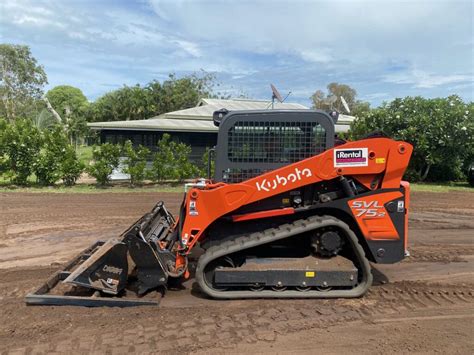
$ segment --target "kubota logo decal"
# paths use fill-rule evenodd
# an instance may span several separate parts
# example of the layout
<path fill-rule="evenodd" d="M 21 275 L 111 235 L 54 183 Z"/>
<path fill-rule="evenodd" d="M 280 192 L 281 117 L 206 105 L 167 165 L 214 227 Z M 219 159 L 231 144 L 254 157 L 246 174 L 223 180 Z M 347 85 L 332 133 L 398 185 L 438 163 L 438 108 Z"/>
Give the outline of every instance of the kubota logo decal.
<path fill-rule="evenodd" d="M 257 191 L 264 191 L 268 192 L 275 189 L 280 186 L 285 186 L 289 182 L 293 183 L 301 180 L 304 178 L 308 178 L 312 176 L 312 173 L 310 169 L 306 168 L 302 170 L 295 168 L 294 173 L 287 174 L 289 176 L 281 176 L 277 174 L 272 180 L 268 181 L 267 179 L 263 179 L 263 181 L 256 183 Z"/>
<path fill-rule="evenodd" d="M 355 211 L 356 217 L 362 217 L 360 216 L 371 217 L 384 217 L 385 215 L 385 211 L 383 211 L 383 206 L 379 205 L 378 201 L 352 201 L 351 204 L 351 208 Z"/>

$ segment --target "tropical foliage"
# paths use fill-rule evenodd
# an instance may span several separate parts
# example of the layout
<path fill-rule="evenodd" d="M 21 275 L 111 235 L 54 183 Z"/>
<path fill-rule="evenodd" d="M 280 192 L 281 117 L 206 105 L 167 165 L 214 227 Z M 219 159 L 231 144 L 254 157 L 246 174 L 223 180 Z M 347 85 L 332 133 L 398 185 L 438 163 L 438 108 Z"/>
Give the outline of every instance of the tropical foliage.
<path fill-rule="evenodd" d="M 92 156 L 93 160 L 91 165 L 85 170 L 96 179 L 98 185 L 104 186 L 110 183 L 110 176 L 114 170 L 119 166 L 120 160 L 121 148 L 119 145 L 109 144 L 111 143 L 106 143 L 99 146 L 95 146 L 93 149 Z"/>
<path fill-rule="evenodd" d="M 474 160 L 474 103 L 465 104 L 458 96 L 453 95 L 446 98 L 427 99 L 420 97 L 409 97 L 396 99 L 388 103 L 383 103 L 380 107 L 367 112 L 353 122 L 351 129 L 351 139 L 361 138 L 370 132 L 379 130 L 396 139 L 404 140 L 414 145 L 414 151 L 407 174 L 411 180 L 445 181 L 462 179 L 469 163 Z"/>
<path fill-rule="evenodd" d="M 18 118 L 23 118 L 34 115 L 37 110 L 37 102 L 41 97 L 43 93 L 42 87 L 47 83 L 47 76 L 44 70 L 43 66 L 39 65 L 33 56 L 28 46 L 8 44 L 0 44 L 0 117 L 4 117 L 9 123 Z"/>
<path fill-rule="evenodd" d="M 153 158 L 153 162 L 151 172 L 151 176 L 154 181 L 161 182 L 168 180 L 177 180 L 181 181 L 188 178 L 197 177 L 200 173 L 199 168 L 191 162 L 189 158 L 191 151 L 191 147 L 183 143 L 172 141 L 169 134 L 164 134 L 161 140 L 159 140 L 157 147 L 158 148 Z"/>
<path fill-rule="evenodd" d="M 147 159 L 150 154 L 150 150 L 147 148 L 140 145 L 138 147 L 134 147 L 131 141 L 127 141 L 123 148 L 123 154 L 125 157 L 124 163 L 125 167 L 124 172 L 130 174 L 130 185 L 135 186 L 141 184 L 145 180 L 146 174 Z"/>

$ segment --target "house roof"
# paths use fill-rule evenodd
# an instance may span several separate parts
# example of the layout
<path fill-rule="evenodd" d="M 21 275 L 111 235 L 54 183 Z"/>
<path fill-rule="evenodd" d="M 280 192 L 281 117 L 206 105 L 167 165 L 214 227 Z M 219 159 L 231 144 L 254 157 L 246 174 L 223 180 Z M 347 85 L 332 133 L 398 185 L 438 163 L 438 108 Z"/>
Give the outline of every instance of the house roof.
<path fill-rule="evenodd" d="M 118 121 L 90 123 L 88 125 L 91 129 L 96 130 L 110 129 L 115 130 L 126 130 L 149 131 L 192 132 L 217 132 L 219 128 L 214 125 L 213 120 L 207 120 L 199 119 L 194 120 L 190 119 L 175 119 L 177 118 L 170 119 L 161 117 L 162 115 L 155 118 L 144 120 Z"/>
<path fill-rule="evenodd" d="M 166 113 L 159 116 L 153 117 L 150 119 L 159 118 L 165 118 L 172 119 L 176 118 L 181 119 L 206 120 L 211 120 L 214 112 L 221 109 L 226 109 L 230 111 L 245 110 L 262 110 L 271 108 L 271 101 L 242 99 L 209 99 L 205 98 L 200 100 L 196 107 Z M 277 102 L 273 104 L 275 109 L 285 109 L 289 110 L 298 109 L 309 109 L 301 104 L 293 103 L 281 103 Z"/>
<path fill-rule="evenodd" d="M 212 99 L 206 98 L 200 100 L 196 107 L 170 112 L 144 120 L 119 121 L 99 122 L 88 123 L 89 127 L 94 130 L 112 129 L 117 130 L 165 131 L 186 132 L 217 132 L 218 128 L 214 126 L 212 118 L 214 112 L 223 108 L 230 111 L 245 110 L 260 110 L 271 109 L 271 101 L 267 100 L 231 99 L 227 100 L 221 99 Z M 274 102 L 274 109 L 294 110 L 309 109 L 303 105 L 296 103 L 284 103 Z M 336 132 L 347 131 L 348 125 L 354 118 L 351 116 L 340 115 L 338 124 L 336 126 Z"/>

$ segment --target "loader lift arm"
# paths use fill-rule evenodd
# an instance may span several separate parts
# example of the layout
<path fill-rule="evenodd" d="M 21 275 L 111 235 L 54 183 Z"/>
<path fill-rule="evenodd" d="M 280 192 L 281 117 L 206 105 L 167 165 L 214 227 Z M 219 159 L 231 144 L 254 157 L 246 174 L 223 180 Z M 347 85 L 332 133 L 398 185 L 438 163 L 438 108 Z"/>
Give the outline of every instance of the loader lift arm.
<path fill-rule="evenodd" d="M 386 138 L 372 138 L 349 143 L 327 150 L 321 154 L 269 172 L 255 178 L 236 184 L 209 184 L 202 188 L 192 188 L 186 196 L 185 204 L 186 212 L 182 231 L 179 232 L 182 236 L 180 254 L 188 255 L 196 243 L 202 236 L 208 226 L 217 219 L 236 210 L 240 207 L 288 191 L 304 186 L 339 177 L 349 176 L 359 180 L 371 190 L 378 188 L 387 189 L 400 187 L 402 177 L 408 164 L 413 149 L 410 144 Z M 335 163 L 335 150 L 365 148 L 368 152 L 367 166 L 337 167 Z M 177 268 L 181 267 L 180 261 L 178 256 Z M 376 185 L 371 183 L 377 181 Z"/>

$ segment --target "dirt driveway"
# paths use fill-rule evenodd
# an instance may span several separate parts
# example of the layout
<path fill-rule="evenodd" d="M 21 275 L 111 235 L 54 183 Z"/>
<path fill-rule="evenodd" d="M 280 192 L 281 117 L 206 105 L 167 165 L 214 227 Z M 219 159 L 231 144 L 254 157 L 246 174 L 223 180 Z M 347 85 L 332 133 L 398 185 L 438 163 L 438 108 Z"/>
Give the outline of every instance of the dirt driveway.
<path fill-rule="evenodd" d="M 375 272 L 376 283 L 364 298 L 352 300 L 262 300 L 218 301 L 205 298 L 193 289 L 193 280 L 188 281 L 184 290 L 168 292 L 159 307 L 143 307 L 128 309 L 107 308 L 97 309 L 66 307 L 25 307 L 23 296 L 46 280 L 61 264 L 96 240 L 116 236 L 162 198 L 173 213 L 178 209 L 182 193 L 130 193 L 84 194 L 0 193 L 0 353 L 7 353 L 149 353 L 153 352 L 246 353 L 386 353 L 411 352 L 474 353 L 474 192 L 413 193 L 410 225 L 411 257 L 399 264 L 378 266 Z"/>

